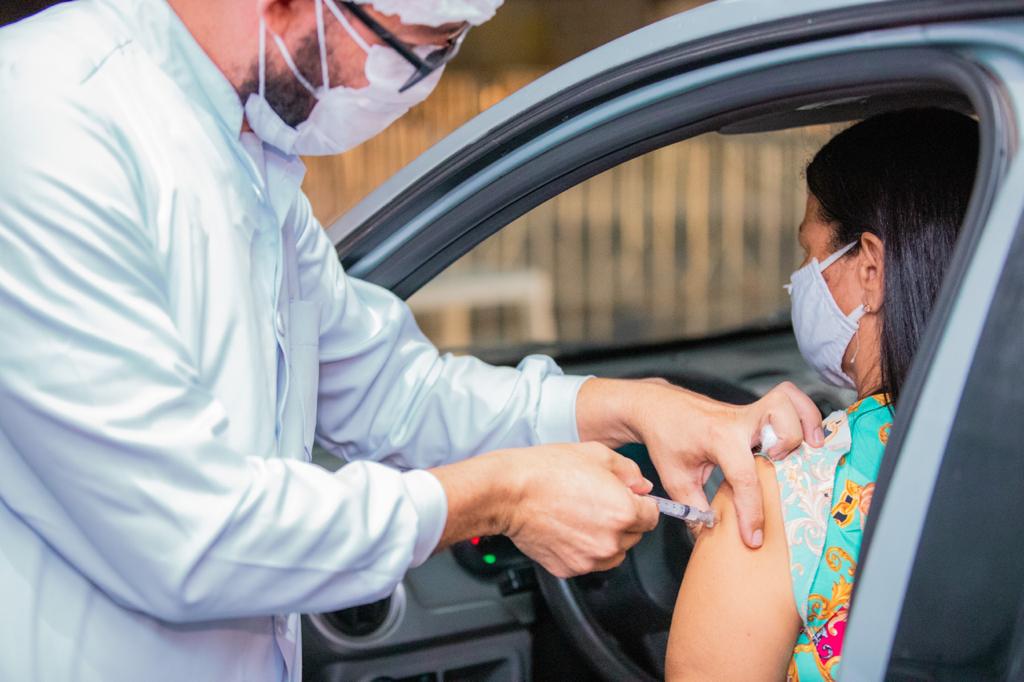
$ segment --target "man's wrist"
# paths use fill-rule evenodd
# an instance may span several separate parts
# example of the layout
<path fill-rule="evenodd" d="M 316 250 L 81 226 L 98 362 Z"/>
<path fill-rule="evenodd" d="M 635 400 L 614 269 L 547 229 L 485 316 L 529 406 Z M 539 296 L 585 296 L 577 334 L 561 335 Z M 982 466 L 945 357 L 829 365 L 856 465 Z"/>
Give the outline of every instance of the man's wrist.
<path fill-rule="evenodd" d="M 638 428 L 642 421 L 637 403 L 642 401 L 644 389 L 641 382 L 630 380 L 599 378 L 588 379 L 581 387 L 577 399 L 577 426 L 581 442 L 595 441 L 613 448 L 632 442 L 641 442 L 641 434 Z"/>
<path fill-rule="evenodd" d="M 429 470 L 440 483 L 444 490 L 448 505 L 446 525 L 437 547 L 441 548 L 473 536 L 503 534 L 507 533 L 512 522 L 512 514 L 523 492 L 522 477 L 516 467 L 507 461 L 514 451 L 497 451 Z"/>
<path fill-rule="evenodd" d="M 695 416 L 687 406 L 694 401 L 693 394 L 673 386 L 665 381 L 652 379 L 628 380 L 625 394 L 621 402 L 622 418 L 625 422 L 625 430 L 632 435 L 633 442 L 650 443 L 658 424 L 667 419 L 675 419 L 692 420 Z M 684 405 L 682 410 L 679 405 Z"/>

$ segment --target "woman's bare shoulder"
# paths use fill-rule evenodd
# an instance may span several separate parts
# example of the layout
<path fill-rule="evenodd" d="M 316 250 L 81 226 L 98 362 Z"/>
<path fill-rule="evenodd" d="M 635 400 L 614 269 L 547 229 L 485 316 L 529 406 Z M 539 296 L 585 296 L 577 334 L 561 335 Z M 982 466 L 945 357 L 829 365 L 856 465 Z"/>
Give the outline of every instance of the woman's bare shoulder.
<path fill-rule="evenodd" d="M 686 570 L 674 613 L 666 666 L 667 680 L 759 680 L 778 680 L 784 677 L 800 625 L 795 605 L 790 577 L 788 549 L 784 532 L 782 506 L 774 465 L 758 457 L 757 471 L 764 499 L 765 522 L 763 546 L 755 551 L 741 541 L 731 488 L 724 483 L 711 505 L 719 518 L 714 528 L 701 530 Z"/>

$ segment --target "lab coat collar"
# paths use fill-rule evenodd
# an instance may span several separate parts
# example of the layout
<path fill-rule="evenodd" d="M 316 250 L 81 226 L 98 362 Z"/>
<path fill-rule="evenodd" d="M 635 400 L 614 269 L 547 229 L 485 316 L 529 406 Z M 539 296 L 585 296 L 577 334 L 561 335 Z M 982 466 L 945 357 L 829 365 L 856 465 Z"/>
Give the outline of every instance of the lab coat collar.
<path fill-rule="evenodd" d="M 184 24 L 165 0 L 102 0 L 124 23 L 127 39 L 136 41 L 184 91 L 194 98 L 197 105 L 212 113 L 229 138 L 239 139 L 244 113 L 238 93 L 197 42 Z M 284 155 L 268 145 L 262 145 L 266 158 L 255 158 L 252 147 L 246 144 L 248 154 L 256 163 L 265 188 L 269 191 L 269 200 L 279 222 L 283 222 L 304 177 L 305 165 L 298 156 Z"/>
<path fill-rule="evenodd" d="M 197 42 L 189 31 L 165 0 L 102 0 L 125 24 L 129 39 L 136 40 L 173 80 L 197 100 L 197 104 L 215 114 L 219 122 L 236 138 L 242 130 L 243 109 L 238 93 Z"/>
<path fill-rule="evenodd" d="M 259 173 L 263 177 L 265 186 L 269 194 L 268 199 L 280 225 L 284 223 L 299 190 L 307 168 L 299 156 L 284 154 L 271 145 L 265 144 L 253 132 L 246 132 L 241 134 L 241 144 L 255 165 Z"/>

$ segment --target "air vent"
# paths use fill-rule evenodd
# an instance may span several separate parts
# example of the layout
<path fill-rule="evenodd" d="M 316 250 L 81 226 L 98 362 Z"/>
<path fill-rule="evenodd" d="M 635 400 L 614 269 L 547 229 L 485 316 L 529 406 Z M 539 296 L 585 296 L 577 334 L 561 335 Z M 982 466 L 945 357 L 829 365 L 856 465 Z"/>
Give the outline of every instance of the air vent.
<path fill-rule="evenodd" d="M 324 619 L 341 633 L 350 637 L 366 637 L 378 631 L 385 623 L 390 612 L 392 600 L 390 596 L 382 600 L 365 605 L 361 605 L 329 613 L 323 615 Z"/>
<path fill-rule="evenodd" d="M 403 584 L 399 583 L 390 597 L 368 604 L 356 606 L 332 612 L 313 614 L 308 615 L 308 623 L 339 652 L 377 648 L 390 639 L 403 622 L 406 606 L 406 596 Z"/>

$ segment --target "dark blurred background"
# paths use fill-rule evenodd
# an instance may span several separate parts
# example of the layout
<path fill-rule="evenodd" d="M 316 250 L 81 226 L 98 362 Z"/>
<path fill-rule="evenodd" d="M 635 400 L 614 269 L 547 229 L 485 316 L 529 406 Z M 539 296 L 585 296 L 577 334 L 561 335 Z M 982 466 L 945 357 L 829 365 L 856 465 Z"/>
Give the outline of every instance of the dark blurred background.
<path fill-rule="evenodd" d="M 0 5 L 0 25 L 10 23 L 35 13 L 48 6 L 56 3 L 52 0 L 4 0 Z"/>

